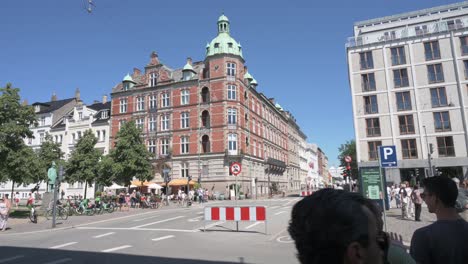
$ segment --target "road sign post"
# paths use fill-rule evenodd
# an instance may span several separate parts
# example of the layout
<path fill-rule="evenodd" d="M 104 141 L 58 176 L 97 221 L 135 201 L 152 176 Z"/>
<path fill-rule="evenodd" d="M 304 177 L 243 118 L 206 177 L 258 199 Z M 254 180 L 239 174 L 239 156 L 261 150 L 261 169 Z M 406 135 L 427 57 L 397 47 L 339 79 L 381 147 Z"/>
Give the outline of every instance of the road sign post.
<path fill-rule="evenodd" d="M 386 186 L 384 186 L 383 174 L 382 169 L 391 168 L 397 167 L 397 162 L 396 147 L 394 146 L 380 146 L 378 150 L 379 155 L 380 173 L 380 181 L 382 198 L 383 213 L 384 217 L 385 231 L 387 230 L 386 225 L 386 202 L 385 200 L 387 195 L 386 194 Z"/>
<path fill-rule="evenodd" d="M 237 199 L 238 201 L 237 195 L 238 197 L 237 188 L 237 176 L 241 173 L 242 169 L 242 167 L 240 163 L 238 162 L 233 162 L 230 167 L 231 174 L 232 174 L 236 177 L 235 180 L 235 185 L 234 189 L 236 205 L 237 205 Z"/>

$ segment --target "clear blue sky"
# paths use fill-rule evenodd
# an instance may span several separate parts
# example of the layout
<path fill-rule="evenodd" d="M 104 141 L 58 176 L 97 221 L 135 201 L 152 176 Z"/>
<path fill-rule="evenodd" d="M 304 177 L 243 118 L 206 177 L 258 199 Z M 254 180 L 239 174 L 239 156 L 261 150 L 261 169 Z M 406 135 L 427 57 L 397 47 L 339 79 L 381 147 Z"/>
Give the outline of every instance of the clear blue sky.
<path fill-rule="evenodd" d="M 96 7 L 91 15 L 83 9 L 84 0 L 16 0 L 0 2 L 0 85 L 4 86 L 8 82 L 21 89 L 21 95 L 30 102 L 48 101 L 54 90 L 60 99 L 72 97 L 78 86 L 86 103 L 101 99 L 103 94 L 110 94 L 111 88 L 135 67 L 142 69 L 148 63 L 150 51 L 157 51 L 162 62 L 173 68 L 183 67 L 186 57 L 190 56 L 196 61 L 204 60 L 205 44 L 216 36 L 216 21 L 223 10 L 231 22 L 231 33 L 236 40 L 241 42 L 249 71 L 259 83 L 258 89 L 270 97 L 274 97 L 283 107 L 293 113 L 309 141 L 318 143 L 328 156 L 330 166 L 339 164 L 337 158 L 339 145 L 354 137 L 351 101 L 348 80 L 345 47 L 345 38 L 352 36 L 353 22 L 457 2 L 438 0 L 359 0 L 328 1 L 294 0 L 285 1 L 243 0 L 236 1 L 218 0 L 178 1 L 146 0 L 94 0 Z"/>

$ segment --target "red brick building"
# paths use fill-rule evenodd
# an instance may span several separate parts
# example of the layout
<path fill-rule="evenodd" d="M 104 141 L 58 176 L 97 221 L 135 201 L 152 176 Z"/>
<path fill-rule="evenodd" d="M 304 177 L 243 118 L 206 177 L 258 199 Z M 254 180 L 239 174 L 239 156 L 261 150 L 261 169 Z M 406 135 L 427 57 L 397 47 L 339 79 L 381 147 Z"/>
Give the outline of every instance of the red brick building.
<path fill-rule="evenodd" d="M 257 91 L 257 82 L 247 71 L 240 44 L 230 36 L 230 21 L 223 14 L 217 22 L 218 34 L 206 47 L 205 61 L 194 62 L 189 58 L 183 68 L 173 69 L 161 63 L 157 54 L 153 52 L 143 72 L 135 68 L 132 75 L 127 75 L 122 82 L 112 89 L 111 145 L 122 123 L 133 119 L 142 130 L 142 134 L 150 152 L 154 153 L 154 161 L 156 168 L 155 180 L 163 182 L 162 173 L 163 169 L 170 169 L 169 175 L 174 179 L 191 175 L 195 181 L 199 178 L 204 187 L 224 194 L 227 188 L 235 182 L 235 177 L 229 174 L 229 166 L 234 160 L 242 163 L 242 171 L 237 179 L 245 194 L 267 194 L 267 186 L 277 186 L 279 190 L 289 188 L 285 171 L 288 163 L 288 115 L 269 98 Z"/>

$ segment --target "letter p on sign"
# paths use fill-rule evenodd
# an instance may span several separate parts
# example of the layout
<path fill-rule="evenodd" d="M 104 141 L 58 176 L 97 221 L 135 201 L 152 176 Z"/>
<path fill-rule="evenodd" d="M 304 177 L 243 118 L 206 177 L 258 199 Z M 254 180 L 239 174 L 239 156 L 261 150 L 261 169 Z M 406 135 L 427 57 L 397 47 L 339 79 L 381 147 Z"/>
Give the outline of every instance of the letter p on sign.
<path fill-rule="evenodd" d="M 384 160 L 387 160 L 389 155 L 390 157 L 393 153 L 394 152 L 392 148 L 384 148 Z"/>
<path fill-rule="evenodd" d="M 381 146 L 379 149 L 380 163 L 382 168 L 389 167 L 397 167 L 397 159 L 396 150 L 395 146 Z"/>

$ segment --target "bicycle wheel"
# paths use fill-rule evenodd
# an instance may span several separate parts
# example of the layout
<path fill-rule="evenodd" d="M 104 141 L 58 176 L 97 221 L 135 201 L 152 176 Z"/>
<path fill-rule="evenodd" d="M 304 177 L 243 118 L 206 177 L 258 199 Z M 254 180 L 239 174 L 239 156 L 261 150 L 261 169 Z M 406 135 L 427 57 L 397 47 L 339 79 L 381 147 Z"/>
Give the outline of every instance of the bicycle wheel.
<path fill-rule="evenodd" d="M 53 209 L 48 209 L 45 213 L 44 215 L 47 220 L 48 220 L 52 219 L 53 215 Z"/>
<path fill-rule="evenodd" d="M 29 216 L 30 221 L 33 223 L 37 223 L 37 217 L 35 213 L 35 210 L 31 210 Z"/>
<path fill-rule="evenodd" d="M 109 206 L 107 210 L 108 213 L 113 213 L 115 209 L 114 205 L 113 204 L 109 204 Z"/>
<path fill-rule="evenodd" d="M 67 220 L 68 218 L 68 213 L 64 208 L 60 208 L 58 212 L 59 212 L 59 217 L 63 220 Z"/>

